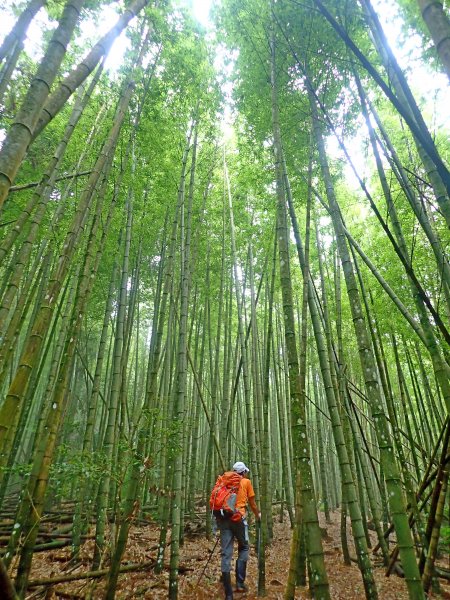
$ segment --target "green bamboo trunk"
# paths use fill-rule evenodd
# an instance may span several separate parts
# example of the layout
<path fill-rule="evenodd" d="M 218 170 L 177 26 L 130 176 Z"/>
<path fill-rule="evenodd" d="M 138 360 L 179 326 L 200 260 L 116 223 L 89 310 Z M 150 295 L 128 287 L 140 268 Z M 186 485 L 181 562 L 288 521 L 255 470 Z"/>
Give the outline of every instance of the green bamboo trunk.
<path fill-rule="evenodd" d="M 103 447 L 106 463 L 104 472 L 101 478 L 98 493 L 98 499 L 96 520 L 95 547 L 93 562 L 94 569 L 99 567 L 105 542 L 105 536 L 106 514 L 108 502 L 108 495 L 112 473 L 114 467 L 113 460 L 117 438 L 117 418 L 120 407 L 119 403 L 122 384 L 123 371 L 122 366 L 122 354 L 124 350 L 124 331 L 127 289 L 129 270 L 129 256 L 132 232 L 132 221 L 133 217 L 131 200 L 128 196 L 127 205 L 127 216 L 121 272 L 121 278 L 119 291 L 113 357 L 110 394 L 108 400 L 108 413 Z"/>
<path fill-rule="evenodd" d="M 25 98 L 11 127 L 7 134 L 0 152 L 0 210 L 7 197 L 9 190 L 14 181 L 15 177 L 24 157 L 45 101 L 56 77 L 74 30 L 78 21 L 83 4 L 83 0 L 67 0 L 59 24 L 50 41 L 46 53 L 42 59 L 37 72 L 31 83 Z"/>
<path fill-rule="evenodd" d="M 58 297 L 70 266 L 70 261 L 75 252 L 77 244 L 81 238 L 92 198 L 109 154 L 113 151 L 134 87 L 130 84 L 124 92 L 117 109 L 115 120 L 108 137 L 97 160 L 73 217 L 72 224 L 65 238 L 64 249 L 52 272 L 44 301 L 41 304 L 33 323 L 31 333 L 28 337 L 21 355 L 18 366 L 5 399 L 0 409 L 0 463 L 4 464 L 11 447 L 15 432 L 18 416 L 33 370 L 37 367 L 41 349 L 49 329 Z"/>
<path fill-rule="evenodd" d="M 79 337 L 83 317 L 102 254 L 107 233 L 107 224 L 103 232 L 103 236 L 98 240 L 98 235 L 105 191 L 104 187 L 99 192 L 84 255 L 84 262 L 78 282 L 68 333 L 65 343 L 51 404 L 43 431 L 38 442 L 37 450 L 34 457 L 33 470 L 37 475 L 36 482 L 30 498 L 25 499 L 29 504 L 29 515 L 25 529 L 26 542 L 21 550 L 16 579 L 16 584 L 19 594 L 25 592 L 27 585 L 35 541 L 37 536 L 39 521 L 42 514 L 52 461 L 65 409 L 70 396 L 69 383 L 74 366 L 76 345 Z M 108 174 L 105 172 L 105 181 Z"/>
<path fill-rule="evenodd" d="M 227 187 L 230 229 L 230 236 L 234 277 L 234 284 L 236 300 L 238 325 L 238 339 L 241 356 L 243 387 L 247 426 L 247 444 L 249 461 L 252 472 L 252 481 L 256 494 L 259 495 L 259 485 L 254 418 L 251 397 L 251 383 L 249 375 L 249 367 L 247 342 L 244 327 L 243 304 L 243 295 L 241 289 L 240 278 L 236 247 L 235 231 L 233 205 L 230 182 L 226 163 L 224 158 L 224 175 Z"/>
<path fill-rule="evenodd" d="M 377 598 L 377 593 L 369 558 L 367 544 L 355 482 L 352 474 L 354 470 L 350 453 L 351 446 L 345 435 L 345 419 L 343 424 L 339 405 L 337 384 L 333 384 L 330 362 L 331 358 L 331 340 L 328 311 L 324 309 L 324 316 L 329 334 L 329 340 L 328 349 L 324 338 L 320 322 L 316 299 L 313 292 L 314 288 L 311 281 L 307 288 L 309 309 L 311 317 L 327 403 L 332 425 L 333 434 L 342 478 L 343 494 L 350 513 L 358 563 L 363 579 L 367 598 Z M 298 226 L 290 191 L 285 165 L 283 160 L 284 179 L 286 187 L 290 214 L 297 246 L 299 261 L 303 272 L 303 276 L 309 279 L 310 275 L 305 259 L 305 255 L 299 233 Z"/>
<path fill-rule="evenodd" d="M 0 48 L 0 63 L 2 63 L 6 57 L 16 45 L 23 43 L 27 30 L 36 13 L 46 4 L 46 0 L 30 0 L 30 1 L 18 18 L 11 31 L 6 35 Z"/>
<path fill-rule="evenodd" d="M 176 600 L 178 596 L 178 568 L 180 556 L 179 551 L 182 523 L 182 510 L 184 490 L 183 467 L 184 425 L 187 403 L 186 399 L 187 369 L 187 334 L 188 312 L 190 293 L 190 259 L 191 237 L 192 207 L 192 196 L 188 194 L 188 202 L 186 207 L 185 183 L 188 157 L 191 137 L 195 125 L 194 147 L 192 163 L 195 172 L 195 155 L 197 140 L 197 125 L 195 118 L 187 138 L 181 169 L 180 184 L 178 194 L 181 207 L 180 224 L 180 238 L 181 242 L 180 255 L 181 264 L 180 287 L 180 305 L 179 324 L 177 344 L 177 356 L 176 379 L 174 394 L 174 407 L 172 421 L 177 429 L 175 435 L 173 453 L 170 462 L 173 471 L 171 519 L 171 540 L 170 557 L 169 596 L 170 600 Z"/>
<path fill-rule="evenodd" d="M 373 419 L 375 424 L 380 453 L 388 490 L 388 497 L 391 513 L 401 550 L 401 558 L 409 593 L 411 599 L 422 600 L 424 596 L 414 550 L 414 544 L 406 513 L 406 504 L 402 492 L 400 475 L 394 456 L 388 423 L 384 412 L 382 399 L 378 382 L 376 365 L 371 348 L 362 309 L 355 276 L 343 229 L 342 219 L 335 195 L 327 160 L 322 134 L 317 114 L 316 101 L 310 89 L 310 104 L 313 115 L 313 124 L 322 173 L 326 189 L 341 262 L 344 274 L 359 352 L 362 372 L 363 373 Z"/>
<path fill-rule="evenodd" d="M 311 567 L 312 578 L 310 585 L 316 598 L 320 600 L 327 600 L 330 596 L 329 588 L 324 559 L 321 535 L 315 501 L 315 497 L 309 452 L 309 438 L 305 418 L 305 406 L 300 383 L 294 319 L 292 289 L 288 241 L 289 240 L 286 215 L 285 185 L 282 164 L 282 151 L 275 69 L 275 42 L 272 36 L 271 43 L 271 90 L 272 122 L 274 137 L 277 201 L 277 232 L 279 251 L 280 282 L 282 291 L 285 339 L 287 355 L 291 405 L 291 422 L 294 453 L 294 462 L 301 475 L 302 516 L 305 529 L 308 556 Z"/>

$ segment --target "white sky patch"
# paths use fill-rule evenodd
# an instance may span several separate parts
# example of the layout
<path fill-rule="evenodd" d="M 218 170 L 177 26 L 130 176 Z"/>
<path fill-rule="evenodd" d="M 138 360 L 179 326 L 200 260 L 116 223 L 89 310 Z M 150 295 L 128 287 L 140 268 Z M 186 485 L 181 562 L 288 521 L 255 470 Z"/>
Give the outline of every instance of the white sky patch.
<path fill-rule="evenodd" d="M 96 42 L 99 39 L 109 31 L 117 21 L 119 15 L 115 8 L 115 5 L 108 5 L 103 7 L 100 20 L 94 19 L 90 19 L 84 22 L 82 29 L 82 34 L 79 43 L 88 47 L 92 47 Z M 115 73 L 124 62 L 125 51 L 130 48 L 130 41 L 126 34 L 127 28 L 124 29 L 119 37 L 115 39 L 105 62 L 105 70 Z M 134 19 L 130 22 L 131 26 L 135 23 L 136 19 Z"/>
<path fill-rule="evenodd" d="M 433 71 L 421 60 L 422 46 L 422 40 L 419 34 L 409 31 L 409 35 L 403 41 L 400 33 L 402 26 L 401 18 L 392 12 L 392 8 L 386 0 L 376 0 L 375 4 L 379 18 L 389 43 L 394 52 L 399 64 L 405 73 L 419 107 L 423 104 L 422 108 L 425 118 L 431 113 L 433 117 L 432 128 L 444 126 L 448 128 L 450 123 L 450 109 L 449 90 L 447 76 L 442 72 Z"/>
<path fill-rule="evenodd" d="M 235 67 L 235 62 L 237 58 L 237 52 L 231 53 L 223 46 L 218 45 L 214 62 L 214 66 L 217 73 L 220 73 L 223 78 L 221 86 L 222 93 L 224 97 L 224 109 L 221 115 L 221 123 L 222 135 L 225 141 L 229 140 L 234 136 L 233 123 L 233 100 L 232 96 L 233 92 L 232 74 Z"/>
<path fill-rule="evenodd" d="M 194 16 L 204 27 L 209 28 L 211 25 L 210 15 L 210 11 L 212 0 L 192 0 L 192 8 Z"/>
<path fill-rule="evenodd" d="M 49 21 L 45 8 L 41 8 L 36 15 L 30 24 L 24 43 L 24 51 L 31 56 L 33 60 L 40 61 L 44 53 L 44 49 L 42 46 L 42 32 L 56 28 L 57 23 Z M 5 4 L 0 11 L 0 41 L 2 41 L 11 30 L 17 19 L 17 18 L 10 13 L 11 7 Z"/>

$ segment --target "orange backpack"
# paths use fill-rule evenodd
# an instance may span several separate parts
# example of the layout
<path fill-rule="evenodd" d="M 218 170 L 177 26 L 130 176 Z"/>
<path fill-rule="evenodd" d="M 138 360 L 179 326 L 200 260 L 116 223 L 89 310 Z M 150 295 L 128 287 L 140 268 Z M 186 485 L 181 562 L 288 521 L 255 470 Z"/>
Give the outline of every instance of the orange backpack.
<path fill-rule="evenodd" d="M 216 517 L 223 518 L 232 518 L 240 515 L 236 508 L 237 494 L 242 477 L 242 476 L 233 471 L 229 471 L 218 477 L 215 485 L 211 493 L 209 502 L 211 511 Z"/>

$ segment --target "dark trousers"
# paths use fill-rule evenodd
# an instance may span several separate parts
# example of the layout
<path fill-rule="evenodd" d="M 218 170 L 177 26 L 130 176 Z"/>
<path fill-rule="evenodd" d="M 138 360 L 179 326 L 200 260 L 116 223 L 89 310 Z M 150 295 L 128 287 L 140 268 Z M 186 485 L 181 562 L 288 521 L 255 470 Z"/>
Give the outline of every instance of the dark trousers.
<path fill-rule="evenodd" d="M 220 532 L 221 550 L 221 571 L 227 573 L 231 571 L 231 566 L 234 538 L 238 543 L 238 560 L 247 562 L 249 553 L 249 546 L 248 525 L 245 519 L 236 522 L 229 519 L 221 519 L 217 518 L 217 525 Z"/>

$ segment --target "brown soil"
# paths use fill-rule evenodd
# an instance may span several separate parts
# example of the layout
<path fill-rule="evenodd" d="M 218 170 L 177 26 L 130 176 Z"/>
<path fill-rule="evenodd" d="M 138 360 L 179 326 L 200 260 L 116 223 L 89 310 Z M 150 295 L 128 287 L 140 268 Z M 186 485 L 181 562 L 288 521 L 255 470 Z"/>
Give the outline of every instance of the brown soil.
<path fill-rule="evenodd" d="M 206 539 L 201 535 L 193 535 L 186 539 L 181 551 L 179 590 L 179 600 L 213 600 L 223 598 L 220 578 L 220 554 L 218 546 L 203 575 L 201 576 L 215 541 Z M 363 585 L 356 563 L 346 567 L 342 561 L 339 526 L 340 514 L 336 511 L 332 516 L 332 523 L 327 525 L 324 521 L 320 524 L 327 529 L 323 539 L 326 562 L 333 600 L 348 600 L 365 599 Z M 291 532 L 287 519 L 284 523 L 274 522 L 274 539 L 266 554 L 266 597 L 270 600 L 282 600 L 288 573 Z M 167 567 L 161 575 L 155 575 L 152 570 L 120 574 L 116 597 L 119 600 L 132 599 L 166 599 L 169 575 Z M 159 531 L 155 525 L 132 528 L 126 555 L 123 562 L 144 562 L 155 558 Z M 85 580 L 59 584 L 48 590 L 45 598 L 98 599 L 103 597 L 105 578 L 93 580 Z M 69 548 L 35 554 L 31 579 L 54 576 L 62 573 L 69 558 Z M 407 600 L 408 596 L 404 580 L 394 575 L 387 578 L 378 557 L 373 557 L 374 571 L 380 600 Z M 245 600 L 255 600 L 257 596 L 257 560 L 252 547 L 248 568 L 247 582 L 250 590 L 247 594 L 235 594 L 235 598 Z M 93 541 L 88 540 L 83 548 L 83 561 L 74 572 L 88 572 Z M 445 581 L 442 585 L 442 595 L 433 598 L 450 598 L 450 585 Z M 297 589 L 296 599 L 310 598 L 306 588 Z M 36 595 L 37 590 L 30 590 L 28 598 L 44 597 L 42 594 Z"/>

